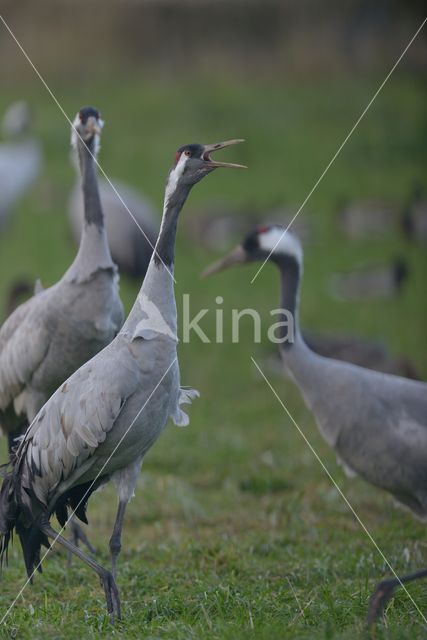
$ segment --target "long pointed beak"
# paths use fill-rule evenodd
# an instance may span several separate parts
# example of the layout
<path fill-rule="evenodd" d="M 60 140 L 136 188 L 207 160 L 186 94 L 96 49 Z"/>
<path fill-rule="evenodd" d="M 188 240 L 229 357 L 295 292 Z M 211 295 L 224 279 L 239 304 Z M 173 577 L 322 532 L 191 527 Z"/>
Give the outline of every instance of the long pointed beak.
<path fill-rule="evenodd" d="M 88 119 L 87 123 L 87 127 L 90 131 L 92 135 L 96 134 L 100 135 L 102 130 L 102 124 L 99 122 L 97 120 L 94 116 L 90 116 Z"/>
<path fill-rule="evenodd" d="M 244 165 L 236 164 L 234 163 L 218 162 L 211 159 L 210 154 L 213 152 L 226 147 L 238 144 L 245 141 L 242 139 L 235 139 L 208 145 L 204 145 L 204 149 L 203 158 L 209 167 L 214 168 L 236 168 L 243 169 L 248 168 Z"/>
<path fill-rule="evenodd" d="M 241 245 L 237 245 L 231 252 L 221 259 L 213 263 L 209 266 L 202 272 L 201 277 L 207 277 L 212 275 L 227 268 L 248 262 L 248 258 L 247 254 Z"/>

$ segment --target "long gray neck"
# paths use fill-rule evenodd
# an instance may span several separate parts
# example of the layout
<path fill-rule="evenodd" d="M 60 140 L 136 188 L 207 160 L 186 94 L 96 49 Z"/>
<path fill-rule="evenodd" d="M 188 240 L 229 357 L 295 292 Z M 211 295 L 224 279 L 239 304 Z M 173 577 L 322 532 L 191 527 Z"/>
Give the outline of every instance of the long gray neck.
<path fill-rule="evenodd" d="M 299 328 L 299 300 L 300 274 L 301 268 L 296 259 L 288 256 L 279 256 L 274 259 L 280 271 L 280 308 L 286 311 L 288 316 L 286 319 L 293 323 L 290 331 L 290 327 L 284 324 L 278 328 L 278 336 L 281 341 L 281 349 L 285 351 L 291 349 L 297 341 L 301 339 Z"/>
<path fill-rule="evenodd" d="M 299 324 L 299 297 L 301 274 L 302 268 L 296 259 L 288 257 L 280 257 L 275 260 L 280 272 L 280 306 L 290 314 L 293 320 L 293 332 L 289 331 L 287 326 L 279 328 L 282 333 L 282 338 L 287 331 L 287 336 L 292 336 L 292 340 L 288 339 L 280 343 L 280 350 L 282 361 L 306 398 L 305 392 L 307 384 L 310 388 L 310 381 L 316 380 L 318 356 L 308 348 L 301 334 Z"/>
<path fill-rule="evenodd" d="M 99 227 L 103 227 L 104 219 L 99 192 L 96 168 L 94 157 L 95 155 L 95 138 L 93 137 L 86 145 L 79 137 L 77 141 L 77 149 L 81 173 L 84 207 L 84 216 L 86 224 L 94 224 Z"/>
<path fill-rule="evenodd" d="M 153 256 L 153 260 L 156 266 L 162 263 L 168 267 L 173 267 L 178 217 L 189 194 L 191 187 L 190 185 L 185 185 L 165 199 L 164 208 L 161 226 L 155 249 Z"/>
<path fill-rule="evenodd" d="M 129 333 L 134 337 L 146 337 L 152 334 L 163 333 L 177 340 L 177 315 L 174 290 L 174 255 L 178 218 L 181 211 L 191 189 L 190 185 L 179 188 L 170 195 L 168 193 L 170 186 L 168 181 L 160 231 L 150 263 L 141 288 L 134 305 L 123 327 L 122 332 Z"/>
<path fill-rule="evenodd" d="M 75 282 L 83 282 L 87 280 L 99 269 L 111 269 L 115 271 L 116 267 L 112 260 L 109 248 L 106 232 L 104 226 L 104 219 L 99 191 L 95 160 L 95 142 L 94 137 L 87 145 L 79 138 L 77 142 L 77 151 L 80 167 L 83 198 L 84 220 L 78 253 L 72 265 L 65 275 L 66 279 Z"/>

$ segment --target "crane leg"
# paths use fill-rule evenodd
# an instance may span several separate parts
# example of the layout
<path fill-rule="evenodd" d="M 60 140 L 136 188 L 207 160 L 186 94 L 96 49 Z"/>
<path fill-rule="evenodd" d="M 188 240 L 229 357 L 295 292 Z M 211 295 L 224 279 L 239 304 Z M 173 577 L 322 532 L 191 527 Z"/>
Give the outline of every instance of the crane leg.
<path fill-rule="evenodd" d="M 90 553 L 96 554 L 96 550 L 90 542 L 85 532 L 82 528 L 76 521 L 75 517 L 73 515 L 69 521 L 71 535 L 70 536 L 71 541 L 77 548 L 80 542 L 86 546 Z M 69 551 L 68 556 L 68 566 L 71 566 L 73 554 Z"/>
<path fill-rule="evenodd" d="M 121 550 L 121 537 L 124 519 L 125 512 L 127 505 L 127 501 L 119 501 L 115 522 L 112 534 L 109 543 L 110 551 L 111 555 L 112 569 L 112 573 L 115 579 L 116 575 L 116 570 L 117 560 Z"/>
<path fill-rule="evenodd" d="M 62 536 L 56 533 L 49 523 L 45 522 L 39 525 L 42 532 L 49 538 L 63 546 L 66 549 L 78 557 L 98 574 L 105 593 L 107 608 L 112 623 L 117 619 L 121 619 L 121 609 L 119 592 L 112 573 L 103 567 L 93 559 L 83 553 L 78 547 Z"/>
<path fill-rule="evenodd" d="M 386 580 L 380 581 L 370 599 L 367 618 L 368 625 L 372 625 L 380 616 L 384 614 L 385 607 L 392 596 L 396 588 L 403 584 L 422 578 L 427 577 L 427 568 L 422 570 L 403 576 Z"/>

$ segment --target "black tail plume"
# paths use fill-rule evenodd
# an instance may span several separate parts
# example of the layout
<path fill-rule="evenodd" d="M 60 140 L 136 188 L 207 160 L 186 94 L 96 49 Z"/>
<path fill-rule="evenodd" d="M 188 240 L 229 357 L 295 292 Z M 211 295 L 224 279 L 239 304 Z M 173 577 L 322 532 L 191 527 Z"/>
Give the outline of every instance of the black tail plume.
<path fill-rule="evenodd" d="M 28 527 L 23 526 L 18 520 L 15 526 L 21 543 L 27 574 L 31 583 L 35 569 L 42 574 L 42 568 L 40 562 L 40 554 L 41 544 L 48 548 L 49 548 L 49 543 L 45 534 L 41 532 L 39 528 L 32 524 Z"/>
<path fill-rule="evenodd" d="M 12 473 L 10 472 L 5 475 L 0 492 L 0 567 L 2 567 L 4 562 L 7 562 L 7 556 L 8 546 L 15 526 L 18 513 L 18 508 L 15 493 Z"/>

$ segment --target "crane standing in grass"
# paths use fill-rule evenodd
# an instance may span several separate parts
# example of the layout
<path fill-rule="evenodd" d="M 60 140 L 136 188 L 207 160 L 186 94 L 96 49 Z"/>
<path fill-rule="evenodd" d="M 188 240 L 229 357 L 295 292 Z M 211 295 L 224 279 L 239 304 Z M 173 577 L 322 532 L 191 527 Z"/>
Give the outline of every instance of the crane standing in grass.
<path fill-rule="evenodd" d="M 280 327 L 282 341 L 280 346 L 283 363 L 300 390 L 307 406 L 314 416 L 320 431 L 327 442 L 336 452 L 339 460 L 350 474 L 357 474 L 372 484 L 390 492 L 398 502 L 410 509 L 415 516 L 422 519 L 427 519 L 427 383 L 373 371 L 354 365 L 315 354 L 305 343 L 300 332 L 298 320 L 299 292 L 303 258 L 302 248 L 297 238 L 279 225 L 258 228 L 248 235 L 242 244 L 227 256 L 206 270 L 205 276 L 235 265 L 268 259 L 279 268 L 281 287 L 281 308 L 290 312 L 294 321 L 293 341 L 287 337 L 288 321 Z M 371 623 L 382 612 L 394 589 L 401 584 L 427 575 L 426 569 L 413 574 L 380 582 L 371 600 L 368 618 Z"/>
<path fill-rule="evenodd" d="M 72 131 L 72 144 L 80 162 L 85 208 L 84 229 L 76 258 L 61 280 L 50 288 L 42 290 L 18 307 L 3 324 L 0 330 L 0 425 L 3 432 L 8 435 L 10 450 L 14 438 L 22 434 L 46 401 L 65 379 L 112 340 L 123 324 L 123 310 L 119 295 L 117 269 L 111 258 L 103 222 L 103 215 L 99 198 L 94 157 L 97 153 L 102 123 L 96 110 L 89 107 L 83 109 L 77 114 Z M 87 545 L 87 539 L 79 527 L 72 525 L 72 534 L 77 543 L 79 536 Z"/>
<path fill-rule="evenodd" d="M 117 515 L 110 543 L 114 570 L 121 543 L 121 533 L 126 505 L 133 494 L 143 458 L 163 430 L 170 416 L 179 427 L 188 424 L 188 417 L 179 406 L 195 398 L 198 392 L 180 387 L 180 373 L 177 357 L 177 316 L 173 281 L 175 241 L 178 217 L 193 185 L 218 167 L 237 167 L 241 166 L 213 161 L 209 153 L 240 141 L 234 140 L 212 145 L 187 145 L 179 149 L 167 181 L 162 221 L 155 249 L 143 284 L 132 309 L 118 336 L 102 351 L 73 374 L 50 398 L 30 425 L 13 460 L 13 468 L 5 478 L 0 495 L 0 556 L 6 552 L 12 531 L 16 529 L 21 541 L 28 574 L 32 575 L 39 565 L 41 544 L 47 545 L 49 538 L 58 542 L 81 559 L 99 575 L 104 588 L 108 611 L 113 619 L 120 616 L 120 599 L 113 574 L 54 531 L 48 521 L 54 512 L 62 526 L 66 524 L 68 506 L 85 522 L 86 505 L 91 493 L 99 486 L 111 479 L 115 484 L 119 498 Z"/>

